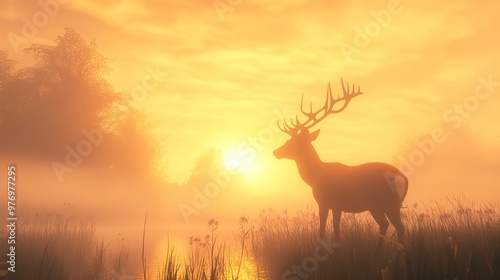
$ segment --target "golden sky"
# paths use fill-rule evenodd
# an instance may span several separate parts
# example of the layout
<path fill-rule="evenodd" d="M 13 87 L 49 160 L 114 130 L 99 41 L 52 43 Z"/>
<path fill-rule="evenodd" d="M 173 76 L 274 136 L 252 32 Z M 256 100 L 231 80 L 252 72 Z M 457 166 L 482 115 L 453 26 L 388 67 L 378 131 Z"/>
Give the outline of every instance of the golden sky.
<path fill-rule="evenodd" d="M 32 43 L 49 44 L 69 26 L 89 40 L 95 38 L 102 54 L 114 60 L 109 82 L 118 90 L 130 95 L 153 70 L 159 82 L 139 102 L 149 117 L 155 133 L 166 136 L 169 177 L 180 181 L 188 175 L 194 159 L 210 147 L 220 147 L 227 158 L 244 162 L 257 189 L 262 192 L 285 188 L 297 193 L 310 192 L 300 180 L 293 162 L 275 159 L 271 152 L 287 139 L 286 134 L 275 132 L 275 117 L 298 113 L 301 93 L 317 107 L 321 107 L 329 80 L 334 93 L 341 93 L 340 78 L 360 86 L 364 94 L 354 99 L 342 114 L 327 117 L 318 127 L 322 130 L 315 146 L 323 160 L 340 162 L 353 165 L 371 161 L 383 161 L 400 166 L 402 159 L 418 163 L 410 175 L 409 200 L 452 193 L 464 193 L 478 199 L 491 199 L 492 195 L 499 196 L 500 128 L 498 121 L 500 102 L 500 38 L 498 34 L 500 1 L 366 1 L 240 0 L 205 1 L 73 0 L 29 1 L 3 0 L 0 12 L 1 49 L 6 50 L 23 65 L 31 62 L 20 50 Z M 24 37 L 22 41 L 12 41 L 13 35 Z M 419 163 L 418 151 L 426 155 Z M 237 150 L 243 147 L 248 153 L 243 155 Z"/>

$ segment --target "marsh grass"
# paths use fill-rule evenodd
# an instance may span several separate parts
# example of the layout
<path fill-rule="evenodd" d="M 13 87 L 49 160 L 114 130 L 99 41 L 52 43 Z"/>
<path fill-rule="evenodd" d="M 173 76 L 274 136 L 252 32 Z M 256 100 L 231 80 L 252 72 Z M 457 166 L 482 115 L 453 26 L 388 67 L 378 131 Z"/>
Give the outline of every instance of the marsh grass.
<path fill-rule="evenodd" d="M 53 280 L 64 279 L 101 279 L 104 275 L 104 262 L 106 247 L 95 234 L 95 226 L 91 219 L 74 212 L 54 213 L 26 213 L 19 216 L 16 232 L 16 272 L 6 274 L 7 279 L 49 279 Z"/>
<path fill-rule="evenodd" d="M 167 247 L 167 254 L 165 258 L 165 261 L 161 270 L 159 270 L 157 277 L 158 280 L 180 279 L 184 279 L 187 277 L 181 278 L 181 265 L 177 257 L 175 248 L 171 246 L 170 241 Z"/>
<path fill-rule="evenodd" d="M 317 267 L 303 261 L 314 255 L 314 251 L 318 244 L 317 237 L 319 220 L 312 211 L 306 211 L 292 217 L 287 212 L 277 213 L 272 210 L 265 211 L 260 215 L 254 252 L 258 261 L 265 265 L 271 279 L 301 279 L 307 275 L 308 279 L 486 279 L 499 279 L 500 237 L 499 205 L 476 205 L 463 199 L 450 199 L 444 202 L 434 202 L 428 207 L 420 207 L 416 204 L 401 211 L 406 228 L 405 244 L 396 243 L 396 235 L 392 226 L 389 231 L 381 251 L 377 253 L 376 246 L 378 235 L 378 227 L 368 214 L 343 214 L 341 226 L 341 246 L 337 249 L 324 261 L 317 261 Z M 293 272 L 293 266 L 301 268 L 302 276 Z M 327 232 L 332 236 L 331 223 Z"/>
<path fill-rule="evenodd" d="M 156 279 L 161 280 L 175 280 L 179 279 L 188 280 L 210 280 L 225 279 L 223 280 L 266 279 L 260 277 L 258 266 L 256 266 L 252 255 L 250 251 L 252 227 L 246 218 L 242 217 L 237 231 L 232 233 L 232 236 L 223 241 L 219 241 L 219 223 L 214 219 L 208 220 L 208 234 L 202 238 L 196 237 L 190 237 L 188 254 L 183 266 L 175 252 L 175 248 L 168 244 L 164 265 L 160 269 Z M 150 275 L 147 279 L 154 279 Z"/>
<path fill-rule="evenodd" d="M 163 267 L 158 271 L 157 280 L 174 280 L 178 279 L 191 280 L 205 280 L 228 279 L 225 272 L 228 271 L 226 261 L 226 245 L 224 241 L 220 242 L 218 239 L 218 231 L 219 223 L 214 219 L 208 220 L 209 233 L 203 239 L 198 237 L 190 237 L 189 244 L 190 248 L 188 253 L 187 260 L 182 267 L 175 252 L 175 248 L 168 245 L 165 259 Z M 150 275 L 147 279 L 153 279 Z"/>
<path fill-rule="evenodd" d="M 291 215 L 287 212 L 264 211 L 253 223 L 242 216 L 238 229 L 229 238 L 219 239 L 219 223 L 212 218 L 208 223 L 207 233 L 203 238 L 193 237 L 189 240 L 189 247 L 186 259 L 180 259 L 173 244 L 168 244 L 165 258 L 161 267 L 155 268 L 144 266 L 144 278 L 150 280 L 193 280 L 294 279 L 380 279 L 384 280 L 405 279 L 500 279 L 500 208 L 498 204 L 476 205 L 463 199 L 450 199 L 443 202 L 434 202 L 429 205 L 415 205 L 402 209 L 402 216 L 406 227 L 405 242 L 401 244 L 395 241 L 396 235 L 391 225 L 381 250 L 377 252 L 378 227 L 369 214 L 343 214 L 341 226 L 341 246 L 329 252 L 326 259 L 311 262 L 314 253 L 321 245 L 318 239 L 318 216 L 311 209 Z M 95 225 L 92 220 L 78 213 L 69 211 L 61 214 L 53 213 L 34 213 L 23 215 L 17 229 L 17 259 L 15 275 L 8 274 L 1 279 L 96 279 L 136 279 L 134 278 L 119 278 L 129 259 L 128 249 L 123 245 L 114 253 L 95 233 Z M 332 236 L 331 220 L 327 228 L 327 235 Z M 105 261 L 107 253 L 113 258 L 108 265 Z M 143 251 L 148 240 L 143 239 Z"/>

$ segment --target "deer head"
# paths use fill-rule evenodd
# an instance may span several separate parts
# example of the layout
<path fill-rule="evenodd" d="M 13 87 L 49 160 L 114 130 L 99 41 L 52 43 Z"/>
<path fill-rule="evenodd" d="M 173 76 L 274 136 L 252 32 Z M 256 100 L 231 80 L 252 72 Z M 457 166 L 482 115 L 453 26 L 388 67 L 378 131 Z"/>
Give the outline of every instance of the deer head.
<path fill-rule="evenodd" d="M 273 154 L 279 159 L 284 158 L 293 159 L 295 160 L 311 154 L 311 152 L 315 152 L 311 142 L 317 138 L 320 130 L 309 133 L 309 129 L 316 125 L 330 114 L 334 114 L 342 112 L 347 106 L 352 98 L 362 94 L 358 85 L 357 92 L 353 84 L 351 92 L 348 83 L 345 86 L 341 77 L 343 93 L 342 97 L 333 98 L 330 82 L 328 85 L 325 104 L 318 110 L 313 112 L 311 101 L 309 112 L 306 112 L 303 107 L 303 94 L 301 100 L 301 113 L 307 117 L 307 120 L 300 122 L 298 116 L 290 121 L 290 126 L 285 119 L 282 126 L 278 123 L 279 129 L 287 134 L 291 137 L 286 143 L 274 151 Z M 339 108 L 334 110 L 335 105 L 343 100 L 344 104 Z"/>
<path fill-rule="evenodd" d="M 320 130 L 317 130 L 310 134 L 307 128 L 303 128 L 300 132 L 293 136 L 283 145 L 274 151 L 273 154 L 279 159 L 284 158 L 291 159 L 295 159 L 299 158 L 304 154 L 310 154 L 310 150 L 313 149 L 311 142 L 315 140 L 318 136 Z"/>

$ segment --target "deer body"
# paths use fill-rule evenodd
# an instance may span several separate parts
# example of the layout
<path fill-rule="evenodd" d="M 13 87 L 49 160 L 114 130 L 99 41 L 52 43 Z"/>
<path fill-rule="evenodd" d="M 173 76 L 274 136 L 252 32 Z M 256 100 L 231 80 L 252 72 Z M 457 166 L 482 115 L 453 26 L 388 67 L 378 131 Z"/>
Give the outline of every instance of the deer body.
<path fill-rule="evenodd" d="M 339 163 L 327 163 L 321 162 L 315 172 L 309 169 L 305 170 L 299 167 L 299 173 L 301 177 L 312 189 L 314 197 L 319 205 L 323 205 L 334 211 L 340 211 L 352 213 L 358 213 L 370 210 L 370 209 L 387 211 L 395 207 L 399 210 L 403 197 L 400 197 L 400 192 L 388 183 L 386 176 L 387 172 L 401 176 L 401 178 L 406 178 L 396 168 L 388 164 L 375 162 L 362 164 L 357 166 L 349 166 Z"/>
<path fill-rule="evenodd" d="M 331 96 L 331 91 L 329 85 L 326 104 L 316 112 L 312 113 L 312 104 L 310 113 L 302 112 L 310 118 L 302 125 L 297 118 L 293 128 L 285 122 L 283 131 L 291 135 L 291 139 L 282 146 L 274 151 L 274 155 L 278 158 L 287 158 L 295 161 L 301 178 L 312 188 L 313 195 L 319 207 L 320 225 L 320 234 L 323 238 L 329 210 L 333 213 L 334 239 L 339 243 L 339 235 L 340 221 L 342 212 L 356 213 L 369 211 L 379 226 L 381 235 L 385 235 L 389 225 L 387 217 L 397 230 L 399 242 L 403 242 L 404 228 L 400 216 L 400 209 L 408 189 L 408 180 L 404 174 L 395 167 L 385 163 L 373 162 L 355 166 L 349 166 L 334 162 L 323 162 L 319 157 L 312 143 L 318 136 L 319 130 L 309 134 L 308 129 L 319 122 L 329 114 L 340 112 L 346 107 L 351 98 L 360 94 L 359 90 L 350 94 L 344 88 L 344 97 L 336 100 Z M 340 100 L 345 100 L 344 106 L 339 110 L 333 110 L 333 105 Z M 325 114 L 321 118 L 317 117 L 323 110 Z M 379 238 L 379 246 L 383 243 L 383 238 Z M 306 125 L 312 121 L 312 125 Z"/>

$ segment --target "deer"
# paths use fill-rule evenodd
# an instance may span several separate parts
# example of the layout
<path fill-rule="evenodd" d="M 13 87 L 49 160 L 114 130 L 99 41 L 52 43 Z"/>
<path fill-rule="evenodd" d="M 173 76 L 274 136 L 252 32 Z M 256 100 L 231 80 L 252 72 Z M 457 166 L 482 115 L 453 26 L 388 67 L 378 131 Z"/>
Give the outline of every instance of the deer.
<path fill-rule="evenodd" d="M 327 87 L 326 101 L 322 107 L 313 112 L 312 103 L 310 101 L 309 112 L 305 111 L 303 107 L 304 94 L 302 94 L 300 110 L 307 120 L 300 122 L 298 116 L 288 124 L 287 119 L 283 120 L 283 126 L 277 123 L 279 129 L 290 136 L 290 140 L 272 152 L 277 159 L 285 158 L 295 161 L 301 179 L 311 187 L 313 195 L 319 208 L 319 214 L 320 226 L 319 231 L 320 237 L 324 238 L 326 222 L 331 209 L 333 220 L 334 239 L 335 243 L 340 244 L 339 232 L 342 213 L 359 213 L 368 211 L 378 225 L 380 233 L 378 247 L 382 244 L 389 226 L 388 218 L 396 230 L 399 243 L 403 243 L 405 228 L 401 220 L 400 210 L 408 190 L 408 179 L 402 172 L 395 167 L 386 163 L 378 162 L 372 162 L 351 166 L 335 162 L 326 162 L 322 161 L 312 143 L 319 136 L 320 129 L 310 133 L 309 130 L 328 116 L 342 112 L 353 98 L 362 94 L 359 87 L 355 91 L 355 84 L 350 91 L 348 82 L 345 86 L 341 77 L 343 97 L 333 98 L 330 83 Z M 334 109 L 335 105 L 342 103 L 339 109 Z"/>

